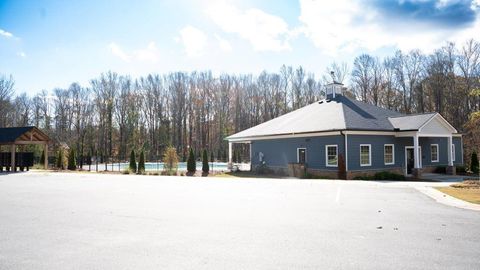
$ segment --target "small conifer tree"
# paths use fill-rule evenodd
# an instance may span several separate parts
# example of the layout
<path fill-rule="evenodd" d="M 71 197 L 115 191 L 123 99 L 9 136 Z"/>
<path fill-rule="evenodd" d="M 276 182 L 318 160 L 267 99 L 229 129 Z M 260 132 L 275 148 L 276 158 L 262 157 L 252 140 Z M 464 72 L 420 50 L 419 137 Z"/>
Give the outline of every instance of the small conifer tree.
<path fill-rule="evenodd" d="M 187 162 L 187 171 L 190 173 L 195 173 L 196 169 L 196 163 L 193 150 L 194 149 L 190 148 L 189 154 Z"/>
<path fill-rule="evenodd" d="M 73 148 L 70 151 L 68 158 L 68 164 L 67 166 L 68 170 L 76 170 L 76 161 L 75 152 Z"/>
<path fill-rule="evenodd" d="M 478 174 L 479 172 L 479 162 L 478 157 L 476 152 L 473 152 L 471 156 L 471 164 L 470 168 L 473 173 Z"/>
<path fill-rule="evenodd" d="M 209 173 L 209 168 L 208 157 L 207 150 L 205 149 L 203 150 L 202 167 L 202 171 L 205 173 Z"/>
<path fill-rule="evenodd" d="M 140 154 L 138 168 L 138 174 L 142 174 L 145 173 L 145 164 L 144 151 L 142 150 Z"/>
<path fill-rule="evenodd" d="M 130 159 L 129 169 L 132 173 L 136 173 L 137 171 L 137 166 L 136 164 L 135 153 L 133 149 L 131 150 Z"/>

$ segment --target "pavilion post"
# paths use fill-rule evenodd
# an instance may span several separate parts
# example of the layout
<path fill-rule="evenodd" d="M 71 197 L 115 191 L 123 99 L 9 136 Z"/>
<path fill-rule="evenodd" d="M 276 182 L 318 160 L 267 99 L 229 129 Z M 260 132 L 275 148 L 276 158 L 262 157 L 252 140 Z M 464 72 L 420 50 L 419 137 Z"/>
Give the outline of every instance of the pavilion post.
<path fill-rule="evenodd" d="M 232 159 L 232 142 L 229 142 L 228 145 L 229 146 L 228 151 L 228 168 L 231 169 L 233 168 Z"/>
<path fill-rule="evenodd" d="M 17 145 L 13 144 L 11 146 L 11 171 L 14 172 L 15 172 L 15 158 L 16 146 Z"/>
<path fill-rule="evenodd" d="M 46 171 L 48 168 L 48 143 L 47 141 L 44 145 L 44 167 Z"/>

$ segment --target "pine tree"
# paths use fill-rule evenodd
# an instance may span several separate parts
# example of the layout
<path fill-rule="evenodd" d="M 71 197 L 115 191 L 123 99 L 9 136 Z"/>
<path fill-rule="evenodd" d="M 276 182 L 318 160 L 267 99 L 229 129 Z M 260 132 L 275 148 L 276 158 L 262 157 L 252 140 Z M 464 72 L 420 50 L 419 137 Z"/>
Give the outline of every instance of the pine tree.
<path fill-rule="evenodd" d="M 70 151 L 68 158 L 68 164 L 67 169 L 70 170 L 76 170 L 76 161 L 75 152 L 73 148 Z"/>
<path fill-rule="evenodd" d="M 138 168 L 138 174 L 143 174 L 145 171 L 145 162 L 144 151 L 142 150 L 140 154 Z"/>
<path fill-rule="evenodd" d="M 130 159 L 129 169 L 132 173 L 136 173 L 137 171 L 137 167 L 135 157 L 135 153 L 133 149 L 131 150 Z"/>
<path fill-rule="evenodd" d="M 473 173 L 478 174 L 479 172 L 479 162 L 478 157 L 476 152 L 473 152 L 471 156 L 471 168 L 470 168 Z"/>
<path fill-rule="evenodd" d="M 190 173 L 195 173 L 196 169 L 196 163 L 193 150 L 194 149 L 190 148 L 189 154 L 187 162 L 187 171 Z"/>
<path fill-rule="evenodd" d="M 209 173 L 209 169 L 208 156 L 207 151 L 205 148 L 203 151 L 202 167 L 202 171 L 207 174 Z"/>

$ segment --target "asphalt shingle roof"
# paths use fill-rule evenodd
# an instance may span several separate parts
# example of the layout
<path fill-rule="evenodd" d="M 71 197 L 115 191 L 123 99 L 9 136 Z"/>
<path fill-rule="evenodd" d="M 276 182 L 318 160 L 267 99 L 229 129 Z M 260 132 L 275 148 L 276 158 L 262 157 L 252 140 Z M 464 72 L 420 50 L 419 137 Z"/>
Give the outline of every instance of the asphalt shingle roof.
<path fill-rule="evenodd" d="M 417 130 L 425 123 L 437 114 L 438 113 L 427 113 L 425 114 L 409 115 L 397 117 L 393 117 L 389 118 L 390 121 L 394 127 L 399 129 L 402 130 Z"/>
<path fill-rule="evenodd" d="M 430 119 L 435 113 L 408 116 L 400 113 L 348 98 L 342 95 L 337 95 L 334 99 L 322 100 L 311 104 L 258 125 L 227 137 L 226 139 L 239 139 L 275 135 L 280 135 L 300 133 L 321 132 L 344 130 L 385 131 L 393 131 L 397 128 L 401 130 L 416 130 L 424 123 Z"/>

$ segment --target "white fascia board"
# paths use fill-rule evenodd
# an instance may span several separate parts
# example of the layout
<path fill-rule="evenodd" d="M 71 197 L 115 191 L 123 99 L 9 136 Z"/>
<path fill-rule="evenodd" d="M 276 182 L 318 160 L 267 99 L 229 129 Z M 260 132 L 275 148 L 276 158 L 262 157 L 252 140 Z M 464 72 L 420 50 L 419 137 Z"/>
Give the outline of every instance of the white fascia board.
<path fill-rule="evenodd" d="M 294 134 L 296 133 L 289 134 L 277 135 L 273 135 L 254 137 L 237 138 L 227 139 L 228 141 L 233 142 L 249 142 L 259 140 L 279 139 L 290 138 L 311 137 L 330 136 L 341 135 L 340 131 L 334 131 L 330 132 L 320 132 L 306 133 L 302 133 Z"/>
<path fill-rule="evenodd" d="M 442 116 L 438 113 L 436 113 L 435 115 L 428 120 L 419 128 L 419 132 L 421 133 L 423 128 L 430 123 L 433 119 L 438 118 L 440 119 L 440 123 L 445 127 L 451 131 L 451 133 L 457 133 L 457 130 Z"/>

